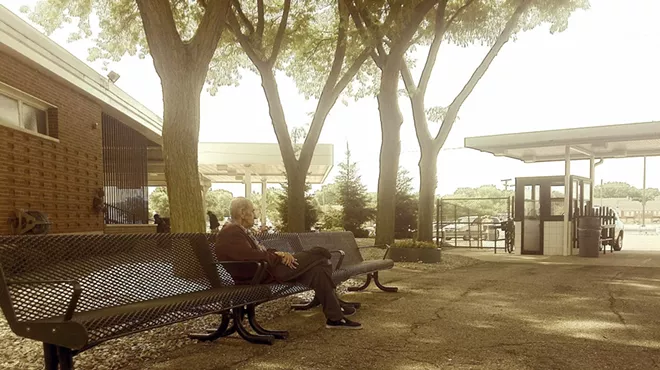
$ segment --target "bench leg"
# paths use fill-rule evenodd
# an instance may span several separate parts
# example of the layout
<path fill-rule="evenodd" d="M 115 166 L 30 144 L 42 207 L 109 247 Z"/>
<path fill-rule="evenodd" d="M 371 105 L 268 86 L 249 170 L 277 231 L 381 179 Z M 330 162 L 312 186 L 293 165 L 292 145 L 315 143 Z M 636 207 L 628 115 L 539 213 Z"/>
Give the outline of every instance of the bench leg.
<path fill-rule="evenodd" d="M 361 286 L 357 287 L 350 287 L 349 286 L 348 291 L 354 292 L 352 291 L 360 291 L 366 289 L 371 283 L 372 278 L 372 274 L 371 273 L 367 274 L 367 275 L 365 283 Z"/>
<path fill-rule="evenodd" d="M 192 333 L 188 334 L 189 339 L 194 339 L 202 341 L 212 341 L 227 335 L 226 333 L 229 326 L 230 317 L 228 312 L 223 312 L 221 321 L 216 329 L 207 329 L 205 333 Z"/>
<path fill-rule="evenodd" d="M 73 362 L 73 354 L 71 350 L 72 349 L 61 347 L 57 347 L 57 351 L 58 355 L 60 370 L 72 370 L 74 369 Z"/>
<path fill-rule="evenodd" d="M 260 344 L 266 344 L 273 345 L 275 338 L 271 335 L 267 335 L 253 334 L 249 332 L 243 325 L 242 321 L 244 310 L 243 308 L 237 308 L 233 310 L 234 324 L 238 333 L 242 338 L 251 343 Z"/>
<path fill-rule="evenodd" d="M 57 346 L 47 343 L 43 343 L 44 356 L 45 368 L 47 370 L 58 370 L 59 362 L 57 350 Z"/>
<path fill-rule="evenodd" d="M 291 307 L 295 310 L 307 310 L 311 309 L 320 305 L 320 301 L 318 300 L 316 296 L 312 299 L 312 300 L 306 303 L 296 304 L 292 304 Z"/>
<path fill-rule="evenodd" d="M 386 292 L 397 292 L 399 288 L 395 287 L 389 287 L 385 286 L 380 283 L 379 278 L 378 272 L 374 272 L 373 274 L 374 280 L 375 283 L 378 288 Z"/>
<path fill-rule="evenodd" d="M 246 310 L 249 324 L 257 334 L 266 335 L 271 335 L 277 339 L 286 339 L 289 334 L 287 331 L 278 331 L 268 330 L 264 328 L 257 322 L 256 318 L 255 309 L 255 305 L 249 305 Z"/>

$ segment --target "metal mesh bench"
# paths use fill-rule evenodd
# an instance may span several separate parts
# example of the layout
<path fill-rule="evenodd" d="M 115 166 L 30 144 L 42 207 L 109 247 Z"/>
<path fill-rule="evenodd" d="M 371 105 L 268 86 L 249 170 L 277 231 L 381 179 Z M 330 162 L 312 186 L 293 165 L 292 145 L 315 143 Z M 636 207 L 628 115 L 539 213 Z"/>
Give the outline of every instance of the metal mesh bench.
<path fill-rule="evenodd" d="M 389 245 L 358 247 L 356 240 L 351 232 L 321 232 L 317 233 L 302 233 L 298 234 L 303 250 L 317 246 L 325 248 L 331 251 L 338 250 L 342 250 L 345 254 L 343 262 L 336 273 L 337 279 L 346 280 L 352 277 L 367 274 L 367 279 L 364 285 L 359 287 L 348 289 L 351 291 L 357 291 L 366 289 L 370 284 L 372 279 L 378 288 L 387 292 L 395 292 L 399 289 L 395 287 L 388 287 L 381 284 L 379 280 L 378 272 L 383 270 L 390 269 L 394 266 L 394 262 L 390 259 L 386 259 L 389 249 Z M 367 248 L 379 248 L 385 250 L 383 258 L 379 260 L 371 260 L 365 261 L 359 250 Z"/>
<path fill-rule="evenodd" d="M 319 233 L 292 233 L 258 234 L 257 239 L 267 247 L 293 253 L 304 250 L 308 250 L 314 247 L 322 247 L 333 253 L 333 263 L 334 269 L 332 277 L 336 284 L 343 282 L 354 276 L 367 275 L 365 284 L 359 287 L 351 287 L 348 291 L 357 291 L 366 289 L 373 279 L 378 288 L 387 292 L 396 292 L 399 288 L 383 286 L 379 280 L 378 271 L 393 268 L 394 262 L 386 257 L 389 250 L 388 245 L 378 246 L 358 247 L 352 232 L 321 232 Z M 376 248 L 385 249 L 383 259 L 365 261 L 359 250 L 365 248 Z M 320 303 L 315 299 L 307 303 L 293 305 L 293 309 L 302 310 L 313 308 Z M 340 299 L 343 304 L 359 307 L 359 302 L 347 302 Z"/>
<path fill-rule="evenodd" d="M 44 342 L 45 369 L 73 369 L 73 356 L 104 341 L 214 313 L 222 314 L 222 321 L 211 337 L 190 336 L 199 339 L 213 339 L 229 334 L 228 324 L 231 317 L 242 319 L 246 313 L 257 335 L 250 334 L 241 324 L 232 326 L 244 339 L 259 343 L 272 343 L 274 338 L 286 337 L 286 332 L 270 332 L 260 327 L 254 319 L 254 305 L 294 293 L 297 289 L 267 285 L 235 285 L 226 268 L 235 264 L 252 265 L 255 269 L 255 282 L 260 281 L 258 275 L 264 272 L 266 266 L 257 262 L 212 262 L 200 264 L 206 258 L 200 251 L 210 252 L 204 234 L 135 234 L 131 235 L 59 235 L 0 237 L 0 306 L 12 331 L 18 336 Z"/>

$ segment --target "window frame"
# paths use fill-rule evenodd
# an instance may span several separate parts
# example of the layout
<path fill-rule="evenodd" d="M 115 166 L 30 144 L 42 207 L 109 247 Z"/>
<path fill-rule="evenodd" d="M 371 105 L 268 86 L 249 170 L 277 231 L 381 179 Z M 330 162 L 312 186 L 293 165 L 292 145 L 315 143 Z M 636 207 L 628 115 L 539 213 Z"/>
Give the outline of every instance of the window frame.
<path fill-rule="evenodd" d="M 57 138 L 50 136 L 49 117 L 49 109 L 57 109 L 57 107 L 22 91 L 0 81 L 0 95 L 18 101 L 18 124 L 14 124 L 4 121 L 0 121 L 0 126 L 6 127 L 12 129 L 23 132 L 43 138 L 60 142 Z M 46 133 L 41 133 L 37 131 L 30 130 L 22 127 L 23 111 L 24 110 L 23 105 L 27 105 L 38 110 L 42 111 L 45 115 L 46 122 L 45 123 Z"/>

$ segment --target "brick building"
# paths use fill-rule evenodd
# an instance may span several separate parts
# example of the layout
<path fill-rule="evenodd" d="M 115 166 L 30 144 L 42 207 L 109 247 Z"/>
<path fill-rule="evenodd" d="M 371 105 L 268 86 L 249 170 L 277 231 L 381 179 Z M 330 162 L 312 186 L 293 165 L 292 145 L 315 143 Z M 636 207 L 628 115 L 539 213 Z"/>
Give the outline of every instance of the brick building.
<path fill-rule="evenodd" d="M 0 5 L 0 234 L 11 233 L 9 220 L 15 210 L 34 210 L 47 213 L 53 233 L 103 232 L 107 224 L 147 224 L 147 149 L 159 146 L 162 123 L 160 118 L 118 88 L 111 82 L 5 8 Z M 108 204 L 107 211 L 94 210 L 94 199 L 102 188 L 105 192 L 104 202 Z"/>
<path fill-rule="evenodd" d="M 594 198 L 594 205 L 601 205 L 615 209 L 619 212 L 621 218 L 625 223 L 640 224 L 642 223 L 642 218 L 643 208 L 641 202 L 631 200 L 627 198 L 603 198 L 602 200 L 599 198 Z M 645 222 L 650 223 L 656 223 L 660 222 L 660 200 L 655 200 L 651 201 L 648 201 L 645 208 Z"/>

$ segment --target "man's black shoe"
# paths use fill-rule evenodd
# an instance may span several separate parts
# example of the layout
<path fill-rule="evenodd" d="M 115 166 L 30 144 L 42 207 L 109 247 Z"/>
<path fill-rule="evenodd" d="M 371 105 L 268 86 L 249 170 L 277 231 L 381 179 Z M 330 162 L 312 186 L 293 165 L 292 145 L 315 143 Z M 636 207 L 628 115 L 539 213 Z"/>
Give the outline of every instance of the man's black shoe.
<path fill-rule="evenodd" d="M 357 310 L 355 307 L 351 306 L 342 306 L 342 311 L 345 317 L 346 316 L 350 316 L 354 315 L 357 311 Z"/>
<path fill-rule="evenodd" d="M 331 329 L 348 329 L 357 330 L 362 329 L 362 325 L 361 324 L 357 322 L 351 321 L 345 318 L 342 319 L 337 321 L 329 320 L 326 321 L 326 328 Z"/>

